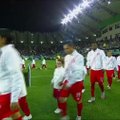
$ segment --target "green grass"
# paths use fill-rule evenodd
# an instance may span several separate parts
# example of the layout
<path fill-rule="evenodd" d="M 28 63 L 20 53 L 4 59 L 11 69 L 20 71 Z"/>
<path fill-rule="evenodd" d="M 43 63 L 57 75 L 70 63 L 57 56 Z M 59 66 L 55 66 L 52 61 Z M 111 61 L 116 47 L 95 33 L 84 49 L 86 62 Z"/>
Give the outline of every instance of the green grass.
<path fill-rule="evenodd" d="M 35 69 L 37 70 L 32 70 L 32 87 L 28 88 L 28 100 L 31 110 L 31 112 L 33 116 L 33 120 L 59 120 L 60 116 L 54 114 L 54 110 L 56 109 L 56 102 L 52 95 L 52 89 L 50 84 L 53 73 L 55 66 L 55 65 L 54 61 L 49 61 L 47 62 L 48 66 L 48 68 L 47 70 L 43 70 Z M 107 90 L 106 85 L 107 87 L 107 83 L 105 79 L 106 98 L 105 100 L 101 100 L 100 97 L 100 90 L 97 84 L 96 87 L 96 102 L 92 104 L 88 104 L 87 101 L 90 97 L 90 87 L 89 76 L 87 76 L 85 80 L 85 86 L 86 90 L 83 96 L 83 103 L 84 105 L 82 117 L 83 120 L 120 120 L 120 83 L 117 83 L 115 79 L 113 82 L 113 85 L 112 90 Z M 76 105 L 72 98 L 70 97 L 68 100 L 68 113 L 71 119 L 71 120 L 75 120 L 76 114 Z M 38 65 L 36 66 L 41 66 L 37 63 Z"/>

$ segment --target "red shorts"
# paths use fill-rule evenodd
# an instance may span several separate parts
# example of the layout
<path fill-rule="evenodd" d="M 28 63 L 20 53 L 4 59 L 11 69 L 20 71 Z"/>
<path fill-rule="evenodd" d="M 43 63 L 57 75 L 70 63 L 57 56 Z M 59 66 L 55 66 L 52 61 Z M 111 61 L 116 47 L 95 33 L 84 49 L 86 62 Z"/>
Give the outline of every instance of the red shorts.
<path fill-rule="evenodd" d="M 9 117 L 15 113 L 15 112 L 19 112 L 17 111 L 11 111 L 10 106 L 10 96 L 12 95 L 8 94 L 5 94 L 7 95 L 0 95 L 0 120 L 1 120 L 5 118 Z"/>
<path fill-rule="evenodd" d="M 83 85 L 83 81 L 79 81 L 81 82 L 77 82 L 70 87 L 71 88 L 66 89 L 62 89 L 60 93 L 60 97 L 69 97 L 70 93 L 71 94 L 76 102 L 79 102 L 82 98 L 82 93 Z"/>
<path fill-rule="evenodd" d="M 104 72 L 101 70 L 91 70 L 90 75 L 91 84 L 92 83 L 98 82 L 98 83 L 102 82 L 103 84 L 104 80 Z"/>
<path fill-rule="evenodd" d="M 54 89 L 53 92 L 53 96 L 57 99 L 59 99 L 60 95 L 60 91 L 62 91 L 58 89 Z"/>
<path fill-rule="evenodd" d="M 35 68 L 36 67 L 35 64 L 32 64 L 32 68 Z"/>

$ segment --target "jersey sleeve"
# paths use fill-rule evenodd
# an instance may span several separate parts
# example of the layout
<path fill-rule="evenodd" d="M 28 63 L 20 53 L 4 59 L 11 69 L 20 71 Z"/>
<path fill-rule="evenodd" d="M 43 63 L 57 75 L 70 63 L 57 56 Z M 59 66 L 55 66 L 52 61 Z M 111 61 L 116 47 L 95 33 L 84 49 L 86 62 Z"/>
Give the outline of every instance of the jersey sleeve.
<path fill-rule="evenodd" d="M 102 63 L 103 69 L 105 69 L 106 65 L 106 56 L 104 51 L 103 50 L 101 51 Z"/>
<path fill-rule="evenodd" d="M 20 58 L 18 54 L 16 53 L 18 52 L 13 51 L 9 51 L 8 55 L 7 53 L 6 56 L 6 68 L 9 73 L 10 78 L 9 78 L 11 82 L 11 103 L 15 102 L 19 102 L 18 101 L 22 87 L 22 84 L 24 80 L 22 72 L 20 66 Z"/>
<path fill-rule="evenodd" d="M 87 55 L 87 59 L 86 57 L 87 60 L 86 64 L 87 68 L 90 68 L 90 51 Z"/>
<path fill-rule="evenodd" d="M 118 67 L 116 58 L 114 58 L 114 66 L 117 71 L 118 71 Z"/>

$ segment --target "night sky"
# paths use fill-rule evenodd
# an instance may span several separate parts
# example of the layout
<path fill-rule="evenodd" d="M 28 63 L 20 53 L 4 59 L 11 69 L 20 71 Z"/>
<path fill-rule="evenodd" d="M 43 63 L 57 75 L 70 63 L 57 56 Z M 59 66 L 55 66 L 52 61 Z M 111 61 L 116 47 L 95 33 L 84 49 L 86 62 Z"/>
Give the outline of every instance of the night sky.
<path fill-rule="evenodd" d="M 63 17 L 64 13 L 68 13 L 68 9 L 72 9 L 75 4 L 77 4 L 79 0 L 0 0 L 0 28 L 9 28 L 13 30 L 25 31 L 38 32 L 51 32 L 58 31 L 61 27 L 61 26 L 60 22 Z"/>

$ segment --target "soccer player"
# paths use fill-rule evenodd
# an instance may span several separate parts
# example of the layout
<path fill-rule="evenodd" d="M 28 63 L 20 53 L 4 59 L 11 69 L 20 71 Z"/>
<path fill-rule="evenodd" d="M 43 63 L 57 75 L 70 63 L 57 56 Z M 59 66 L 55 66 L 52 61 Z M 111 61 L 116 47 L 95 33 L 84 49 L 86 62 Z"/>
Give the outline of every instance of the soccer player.
<path fill-rule="evenodd" d="M 118 82 L 120 82 L 120 54 L 117 58 L 118 71 Z"/>
<path fill-rule="evenodd" d="M 12 42 L 12 38 L 10 34 L 9 30 L 5 29 L 1 29 L 0 32 L 0 120 L 10 117 L 12 117 L 15 113 L 15 117 L 14 115 L 13 119 L 18 120 L 22 120 L 22 117 L 19 111 L 19 105 L 18 100 L 19 102 L 19 97 L 22 87 L 22 85 L 24 80 L 23 75 L 21 69 L 21 60 L 20 56 L 18 52 L 11 43 Z"/>
<path fill-rule="evenodd" d="M 103 71 L 105 58 L 106 57 L 104 51 L 98 48 L 98 46 L 96 42 L 94 43 L 92 43 L 92 49 L 89 53 L 88 51 L 87 58 L 87 65 L 89 66 L 90 70 L 90 74 L 91 90 L 91 99 L 87 101 L 90 103 L 94 102 L 95 100 L 95 85 L 96 81 L 98 83 L 102 93 L 101 96 L 102 100 L 103 99 L 105 98 L 104 83 L 103 85 L 104 81 L 104 75 Z"/>
<path fill-rule="evenodd" d="M 33 59 L 31 65 L 32 69 L 36 68 L 36 64 L 35 59 Z"/>
<path fill-rule="evenodd" d="M 46 69 L 47 67 L 46 61 L 44 57 L 42 60 L 42 69 Z"/>
<path fill-rule="evenodd" d="M 117 64 L 116 58 L 112 56 L 112 51 L 108 51 L 107 54 L 107 56 L 105 60 L 105 68 L 107 76 L 108 83 L 108 87 L 107 85 L 108 89 L 111 89 L 112 81 L 114 73 L 114 69 L 118 70 L 116 69 L 118 69 Z"/>
<path fill-rule="evenodd" d="M 71 93 L 71 95 L 72 95 L 77 104 L 77 115 L 76 120 L 81 120 L 81 114 L 83 106 L 82 103 L 82 94 L 83 84 L 83 80 L 85 76 L 84 61 L 84 57 L 76 51 L 74 44 L 72 42 L 68 42 L 64 44 L 64 48 L 65 52 L 67 55 L 65 58 L 65 77 L 62 88 L 60 94 L 60 109 L 62 110 L 61 113 L 62 117 L 61 120 L 67 120 L 70 118 L 67 115 L 67 99 Z"/>
<path fill-rule="evenodd" d="M 55 69 L 53 78 L 51 82 L 52 85 L 54 90 L 53 89 L 53 94 L 56 100 L 57 100 L 58 106 L 58 108 L 53 112 L 57 114 L 61 112 L 59 99 L 60 95 L 60 91 L 62 87 L 60 85 L 63 80 L 65 72 L 65 69 L 63 67 L 63 60 L 62 59 L 58 59 L 56 62 L 56 64 L 57 68 Z"/>

